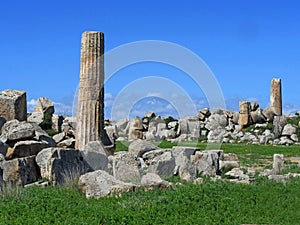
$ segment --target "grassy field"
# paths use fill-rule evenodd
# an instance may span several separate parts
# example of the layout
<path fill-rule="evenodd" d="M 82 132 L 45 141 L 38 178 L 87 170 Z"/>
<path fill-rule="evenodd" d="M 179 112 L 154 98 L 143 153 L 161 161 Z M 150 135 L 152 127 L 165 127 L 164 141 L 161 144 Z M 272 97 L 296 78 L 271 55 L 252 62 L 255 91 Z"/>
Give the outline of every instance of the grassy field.
<path fill-rule="evenodd" d="M 75 189 L 52 187 L 43 188 L 35 187 L 24 189 L 15 189 L 4 192 L 4 196 L 0 197 L 0 224 L 130 224 L 300 224 L 300 179 L 295 179 L 285 183 L 278 183 L 258 177 L 253 185 L 233 184 L 226 181 L 214 182 L 206 178 L 202 185 L 185 184 L 174 189 L 147 191 L 140 190 L 134 193 L 125 193 L 120 197 L 110 197 L 98 199 L 86 199 L 84 195 Z M 232 152 L 239 155 L 242 165 L 256 166 L 263 159 L 272 159 L 273 153 L 282 153 L 288 157 L 300 157 L 300 146 L 285 147 L 279 146 L 261 146 L 241 144 L 226 144 L 221 147 L 226 152 Z M 170 143 L 163 142 L 161 147 L 170 147 Z M 198 147 L 205 149 L 205 144 L 199 143 Z"/>
<path fill-rule="evenodd" d="M 285 184 L 262 180 L 253 185 L 232 184 L 227 182 L 221 181 L 216 182 L 208 181 L 201 185 L 190 185 L 179 186 L 174 190 L 141 191 L 134 193 L 126 193 L 118 198 L 86 199 L 84 195 L 72 190 L 50 187 L 44 189 L 35 187 L 24 190 L 18 195 L 0 199 L 0 224 L 119 224 L 240 224 L 300 224 L 300 179 Z"/>

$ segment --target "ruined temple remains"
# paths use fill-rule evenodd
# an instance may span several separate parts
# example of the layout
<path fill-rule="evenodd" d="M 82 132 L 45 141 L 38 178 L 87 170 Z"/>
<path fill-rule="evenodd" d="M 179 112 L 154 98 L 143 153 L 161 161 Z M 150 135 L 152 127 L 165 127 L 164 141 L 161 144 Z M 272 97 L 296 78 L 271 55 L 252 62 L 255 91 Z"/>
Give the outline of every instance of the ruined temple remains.
<path fill-rule="evenodd" d="M 270 106 L 274 111 L 277 116 L 281 116 L 282 114 L 282 92 L 281 83 L 281 79 L 274 78 L 271 82 L 270 102 Z"/>
<path fill-rule="evenodd" d="M 248 126 L 249 125 L 251 121 L 250 120 L 250 111 L 251 113 L 250 106 L 250 102 L 245 101 L 241 101 L 239 104 L 240 111 L 239 114 L 239 125 L 242 127 Z"/>
<path fill-rule="evenodd" d="M 81 47 L 80 82 L 78 93 L 77 119 L 76 138 L 76 148 L 82 150 L 87 143 L 91 141 L 103 141 L 104 131 L 104 34 L 101 32 L 85 32 L 82 34 Z"/>

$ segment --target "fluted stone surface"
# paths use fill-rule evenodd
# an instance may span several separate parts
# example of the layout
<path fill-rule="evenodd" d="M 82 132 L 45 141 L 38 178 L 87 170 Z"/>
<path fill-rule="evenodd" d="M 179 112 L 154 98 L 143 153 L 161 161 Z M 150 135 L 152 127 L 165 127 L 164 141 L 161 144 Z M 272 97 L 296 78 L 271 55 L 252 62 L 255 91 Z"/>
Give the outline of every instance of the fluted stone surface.
<path fill-rule="evenodd" d="M 240 114 L 239 117 L 239 125 L 243 127 L 244 126 L 246 126 L 250 124 L 250 102 L 241 101 L 239 104 L 240 111 L 239 114 Z"/>
<path fill-rule="evenodd" d="M 81 47 L 81 55 L 80 78 L 80 84 L 78 94 L 77 122 L 76 143 L 76 148 L 82 150 L 87 143 L 91 141 L 103 141 L 104 125 L 104 34 L 100 32 L 85 32 L 82 34 Z"/>
<path fill-rule="evenodd" d="M 278 79 L 274 78 L 273 80 L 272 78 L 271 86 L 270 101 L 270 105 L 278 117 L 282 115 L 282 94 L 281 83 L 281 79 Z"/>

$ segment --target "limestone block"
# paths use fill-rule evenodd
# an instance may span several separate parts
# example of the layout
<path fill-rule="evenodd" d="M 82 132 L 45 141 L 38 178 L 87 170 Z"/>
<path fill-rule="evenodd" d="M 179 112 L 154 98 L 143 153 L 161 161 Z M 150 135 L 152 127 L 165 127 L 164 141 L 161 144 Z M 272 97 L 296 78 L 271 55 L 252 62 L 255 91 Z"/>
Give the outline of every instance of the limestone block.
<path fill-rule="evenodd" d="M 35 129 L 33 125 L 24 121 L 22 122 L 17 121 L 19 120 L 12 120 L 3 125 L 1 132 L 2 131 L 1 137 L 2 141 L 4 142 L 9 141 L 15 141 L 33 138 L 35 135 Z M 5 141 L 2 140 L 6 139 Z"/>
<path fill-rule="evenodd" d="M 246 126 L 250 125 L 250 102 L 241 101 L 239 105 L 240 110 L 239 123 L 240 126 Z"/>
<path fill-rule="evenodd" d="M 55 110 L 54 111 L 54 106 L 53 102 L 50 99 L 43 97 L 39 98 L 38 97 L 37 104 L 34 109 L 34 112 L 38 112 L 44 114 L 48 114 L 52 116 L 53 115 Z"/>
<path fill-rule="evenodd" d="M 21 141 L 16 143 L 13 148 L 9 148 L 9 149 L 6 155 L 6 158 L 20 158 L 32 156 L 37 155 L 42 149 L 50 147 L 50 146 L 47 142 L 43 141 L 37 141 L 31 140 L 29 141 Z"/>
<path fill-rule="evenodd" d="M 6 183 L 12 183 L 20 186 L 24 186 L 24 185 L 36 182 L 40 177 L 40 171 L 35 161 L 35 156 L 30 156 L 30 157 L 15 159 L 7 161 L 2 162 L 3 174 L 3 181 Z"/>
<path fill-rule="evenodd" d="M 128 153 L 129 153 L 135 157 L 137 158 L 140 157 L 147 152 L 151 151 L 156 150 L 159 148 L 150 142 L 143 140 L 135 140 L 129 145 L 128 149 Z"/>
<path fill-rule="evenodd" d="M 112 168 L 113 176 L 117 179 L 124 182 L 129 182 L 138 184 L 141 180 L 141 172 L 140 172 L 138 163 L 134 157 L 126 152 L 122 152 L 110 157 L 111 165 L 112 163 Z"/>
<path fill-rule="evenodd" d="M 116 195 L 120 193 L 121 192 L 126 192 L 133 191 L 136 189 L 137 185 L 130 183 L 125 183 L 116 179 L 116 178 L 110 175 L 107 172 L 100 170 L 97 171 L 88 173 L 81 176 L 79 180 L 79 184 L 84 192 L 87 198 L 98 198 L 112 195 Z"/>
<path fill-rule="evenodd" d="M 81 151 L 70 149 L 51 148 L 47 148 L 40 151 L 36 157 L 36 161 L 41 170 L 41 176 L 48 179 L 56 184 L 64 184 L 68 180 L 76 177 L 88 172 L 92 171 L 92 170 L 82 155 Z"/>
<path fill-rule="evenodd" d="M 278 174 L 280 174 L 284 166 L 284 155 L 282 154 L 274 154 L 273 157 L 273 171 L 275 175 Z"/>
<path fill-rule="evenodd" d="M 7 90 L 0 92 L 0 117 L 4 118 L 7 122 L 11 120 L 16 119 L 20 121 L 26 121 L 27 119 L 27 107 L 26 96 L 26 92 L 22 91 L 14 90 Z"/>
<path fill-rule="evenodd" d="M 218 175 L 221 171 L 220 170 L 219 160 L 223 158 L 223 151 L 221 150 L 210 150 L 206 151 L 200 152 L 197 151 L 191 158 L 191 162 L 196 166 L 197 172 L 199 175 L 204 176 L 209 176 L 209 177 Z"/>

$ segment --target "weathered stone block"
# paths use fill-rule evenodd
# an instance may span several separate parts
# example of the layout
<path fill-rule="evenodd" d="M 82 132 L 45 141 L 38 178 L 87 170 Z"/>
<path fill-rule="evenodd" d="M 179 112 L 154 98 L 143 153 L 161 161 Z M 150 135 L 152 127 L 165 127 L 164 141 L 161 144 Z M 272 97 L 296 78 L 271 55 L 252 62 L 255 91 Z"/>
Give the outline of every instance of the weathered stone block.
<path fill-rule="evenodd" d="M 48 148 L 42 150 L 36 157 L 36 161 L 41 170 L 41 176 L 48 179 L 56 184 L 64 184 L 67 180 L 71 178 L 78 177 L 83 174 L 92 170 L 88 164 L 84 159 L 84 158 L 79 150 L 69 149 L 52 148 Z"/>
<path fill-rule="evenodd" d="M 20 158 L 27 157 L 35 155 L 37 155 L 42 149 L 50 147 L 50 145 L 46 142 L 30 140 L 31 141 L 21 141 L 16 143 L 13 148 L 9 148 L 8 153 L 7 151 L 6 158 L 12 159 L 10 158 Z"/>
<path fill-rule="evenodd" d="M 134 120 L 130 121 L 130 125 L 129 129 L 128 140 L 130 141 L 138 139 L 143 139 L 143 126 L 141 118 L 137 117 Z"/>
<path fill-rule="evenodd" d="M 7 90 L 0 92 L 0 117 L 3 117 L 6 121 L 10 121 L 11 120 L 16 119 L 20 121 L 26 121 L 27 119 L 27 107 L 26 96 L 26 92 L 22 91 L 14 90 Z"/>
<path fill-rule="evenodd" d="M 130 183 L 125 183 L 116 179 L 116 178 L 110 175 L 107 172 L 99 170 L 97 171 L 88 173 L 81 176 L 79 180 L 79 184 L 84 192 L 87 198 L 98 198 L 116 194 L 118 194 L 121 192 L 125 192 L 134 191 L 137 186 L 137 185 Z"/>
<path fill-rule="evenodd" d="M 239 105 L 240 110 L 239 114 L 240 112 L 239 119 L 239 125 L 243 127 L 244 126 L 250 125 L 250 102 L 241 101 Z"/>
<path fill-rule="evenodd" d="M 215 176 L 221 173 L 220 169 L 219 160 L 223 158 L 223 151 L 221 150 L 207 150 L 209 151 L 197 152 L 196 152 L 195 156 L 194 154 L 191 158 L 192 163 L 196 166 L 197 172 L 199 175 L 204 176 Z"/>
<path fill-rule="evenodd" d="M 111 162 L 112 166 L 113 175 L 115 178 L 124 182 L 140 183 L 141 179 L 141 174 L 139 168 L 138 162 L 136 160 L 132 155 L 125 152 L 123 153 L 119 153 L 112 157 L 110 157 Z"/>
<path fill-rule="evenodd" d="M 2 163 L 3 173 L 3 179 L 5 183 L 12 183 L 18 185 L 23 186 L 27 184 L 33 183 L 40 179 L 40 171 L 35 161 L 35 156 L 31 156 L 29 157 L 5 161 Z"/>
<path fill-rule="evenodd" d="M 282 154 L 274 154 L 273 157 L 273 171 L 275 175 L 280 174 L 284 166 L 284 155 Z"/>
<path fill-rule="evenodd" d="M 163 178 L 167 179 L 168 178 L 172 177 L 174 175 L 175 165 L 176 167 L 175 159 L 171 151 L 166 151 L 162 154 L 157 156 L 152 160 L 148 169 L 148 172 L 157 174 Z"/>
<path fill-rule="evenodd" d="M 10 141 L 15 141 L 33 138 L 35 135 L 35 129 L 33 125 L 24 121 L 22 122 L 17 121 L 19 120 L 12 120 L 8 122 L 2 127 L 2 133 L 1 138 L 3 142 Z"/>
<path fill-rule="evenodd" d="M 150 142 L 149 141 L 141 140 L 135 140 L 129 145 L 128 149 L 128 153 L 129 153 L 134 157 L 140 157 L 147 152 L 159 149 L 159 148 Z"/>
<path fill-rule="evenodd" d="M 53 102 L 50 99 L 43 97 L 39 98 L 38 99 L 37 104 L 34 109 L 34 112 L 38 112 L 44 114 L 42 115 L 47 114 L 48 114 L 52 116 L 55 110 L 54 111 L 54 106 Z"/>

